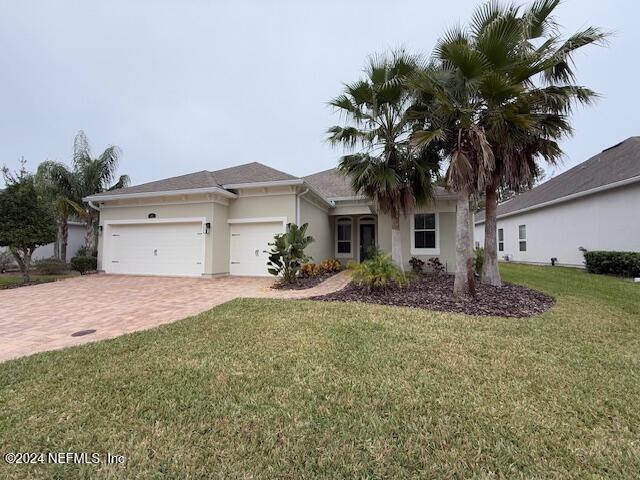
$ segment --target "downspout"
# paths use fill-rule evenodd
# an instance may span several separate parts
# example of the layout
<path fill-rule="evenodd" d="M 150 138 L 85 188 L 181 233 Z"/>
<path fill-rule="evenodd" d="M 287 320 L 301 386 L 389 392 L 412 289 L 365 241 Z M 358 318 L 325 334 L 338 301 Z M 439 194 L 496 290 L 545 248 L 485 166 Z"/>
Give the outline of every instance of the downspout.
<path fill-rule="evenodd" d="M 299 227 L 301 219 L 300 216 L 301 216 L 300 211 L 300 198 L 309 192 L 309 188 L 306 188 L 305 190 L 300 193 L 296 195 L 296 223 Z"/>
<path fill-rule="evenodd" d="M 99 212 L 101 211 L 100 207 L 99 207 L 92 202 L 94 201 L 88 200 L 87 199 L 87 203 L 90 207 Z"/>

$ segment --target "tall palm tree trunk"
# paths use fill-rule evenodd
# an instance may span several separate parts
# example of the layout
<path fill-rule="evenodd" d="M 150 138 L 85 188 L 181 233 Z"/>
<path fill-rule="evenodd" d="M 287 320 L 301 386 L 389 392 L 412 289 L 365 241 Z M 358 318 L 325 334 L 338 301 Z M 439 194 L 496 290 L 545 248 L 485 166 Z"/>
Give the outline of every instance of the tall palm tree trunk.
<path fill-rule="evenodd" d="M 87 213 L 85 221 L 86 221 L 85 236 L 85 247 L 87 251 L 86 255 L 92 256 L 95 250 L 96 239 L 95 228 L 95 219 L 89 207 L 86 212 Z"/>
<path fill-rule="evenodd" d="M 497 188 L 493 185 L 489 185 L 486 189 L 485 195 L 486 199 L 485 214 L 484 244 L 485 256 L 481 276 L 481 283 L 496 286 L 502 286 L 498 265 L 497 236 Z"/>
<path fill-rule="evenodd" d="M 475 281 L 473 269 L 472 239 L 471 228 L 471 213 L 469 201 L 470 197 L 469 193 L 465 188 L 457 192 L 456 225 L 456 268 L 454 286 L 454 295 L 457 297 L 469 297 L 475 295 Z"/>
<path fill-rule="evenodd" d="M 404 265 L 402 251 L 402 247 L 399 212 L 393 212 L 391 215 L 391 247 L 392 259 L 395 264 L 404 272 Z"/>
<path fill-rule="evenodd" d="M 68 217 L 63 217 L 60 221 L 60 233 L 59 257 L 62 261 L 66 263 L 67 258 L 68 236 Z"/>
<path fill-rule="evenodd" d="M 62 227 L 61 219 L 56 220 L 57 229 L 56 238 L 54 244 L 53 250 L 53 254 L 54 258 L 59 259 L 60 259 L 60 241 L 61 237 Z"/>

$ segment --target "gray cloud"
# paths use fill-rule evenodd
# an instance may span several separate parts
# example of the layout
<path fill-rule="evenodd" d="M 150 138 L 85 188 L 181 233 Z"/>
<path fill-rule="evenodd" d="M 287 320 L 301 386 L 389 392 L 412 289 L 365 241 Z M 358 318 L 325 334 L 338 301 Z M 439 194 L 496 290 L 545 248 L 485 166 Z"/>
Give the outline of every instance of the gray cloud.
<path fill-rule="evenodd" d="M 334 166 L 340 153 L 323 142 L 325 128 L 339 121 L 325 103 L 340 92 L 342 82 L 357 79 L 368 54 L 402 46 L 409 50 L 427 53 L 447 26 L 466 21 L 477 2 L 465 0 L 440 4 L 423 1 L 316 1 L 175 2 L 116 1 L 104 2 L 56 2 L 4 1 L 0 6 L 0 68 L 3 73 L 0 91 L 0 162 L 15 168 L 23 154 L 32 170 L 41 160 L 54 159 L 69 162 L 73 137 L 79 128 L 86 131 L 96 152 L 111 142 L 123 148 L 122 172 L 130 174 L 136 183 L 204 169 L 214 169 L 257 160 L 299 176 Z M 579 80 L 604 95 L 596 106 L 575 113 L 575 137 L 563 143 L 568 156 L 561 170 L 580 162 L 601 149 L 638 132 L 635 123 L 637 100 L 634 94 L 640 59 L 635 53 L 640 37 L 636 23 L 640 10 L 636 1 L 570 1 L 560 7 L 560 22 L 568 32 L 592 24 L 617 32 L 609 49 L 593 49 L 578 59 Z"/>

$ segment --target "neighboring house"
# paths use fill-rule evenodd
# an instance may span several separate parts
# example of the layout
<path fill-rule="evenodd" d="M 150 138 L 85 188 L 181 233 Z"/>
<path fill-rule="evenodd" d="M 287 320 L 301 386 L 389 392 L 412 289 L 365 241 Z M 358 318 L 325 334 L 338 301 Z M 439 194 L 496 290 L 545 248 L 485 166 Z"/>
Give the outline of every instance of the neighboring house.
<path fill-rule="evenodd" d="M 85 223 L 70 221 L 68 231 L 67 257 L 67 261 L 70 260 L 85 243 Z M 32 259 L 37 260 L 54 257 L 57 244 L 57 241 L 37 248 L 34 252 Z M 7 249 L 4 247 L 0 247 L 0 252 Z"/>
<path fill-rule="evenodd" d="M 309 224 L 308 232 L 315 240 L 306 251 L 317 262 L 330 258 L 338 258 L 344 263 L 350 260 L 361 261 L 373 245 L 388 253 L 391 248 L 391 230 L 389 216 L 378 213 L 373 203 L 353 192 L 348 181 L 334 169 L 299 178 L 258 163 L 250 163 L 215 171 L 203 171 L 90 196 L 86 200 L 100 211 L 98 267 L 108 273 L 172 275 L 267 275 L 267 251 L 275 235 L 285 231 L 288 223 Z M 437 187 L 435 201 L 401 220 L 404 260 L 407 267 L 411 256 L 425 258 L 437 256 L 451 270 L 455 262 L 455 195 Z"/>
<path fill-rule="evenodd" d="M 499 205 L 497 210 L 498 244 L 498 259 L 532 263 L 550 263 L 554 257 L 560 265 L 583 267 L 583 256 L 580 247 L 590 250 L 640 251 L 640 137 L 632 137 L 603 151 L 585 162 L 516 197 Z M 474 236 L 477 245 L 482 245 L 484 238 L 484 211 L 475 216 L 475 229 Z"/>

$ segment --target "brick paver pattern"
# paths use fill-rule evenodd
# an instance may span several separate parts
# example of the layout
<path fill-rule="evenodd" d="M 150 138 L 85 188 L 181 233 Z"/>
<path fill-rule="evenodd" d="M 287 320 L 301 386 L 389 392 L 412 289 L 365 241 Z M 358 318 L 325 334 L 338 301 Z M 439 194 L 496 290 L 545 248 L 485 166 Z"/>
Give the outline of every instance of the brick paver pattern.
<path fill-rule="evenodd" d="M 343 288 L 349 281 L 349 272 L 341 272 L 315 287 L 309 289 L 284 291 L 272 289 L 273 278 L 246 277 L 188 278 L 114 275 L 97 274 L 32 286 L 0 291 L 0 361 L 31 354 L 114 337 L 135 331 L 147 329 L 191 316 L 238 297 L 297 299 L 329 293 Z M 72 333 L 86 329 L 96 329 L 95 333 L 80 337 L 71 337 Z"/>

